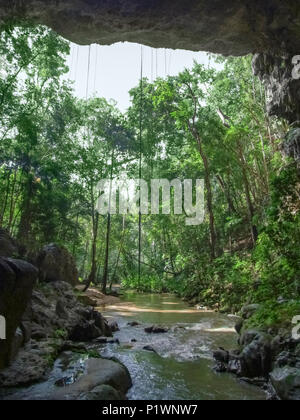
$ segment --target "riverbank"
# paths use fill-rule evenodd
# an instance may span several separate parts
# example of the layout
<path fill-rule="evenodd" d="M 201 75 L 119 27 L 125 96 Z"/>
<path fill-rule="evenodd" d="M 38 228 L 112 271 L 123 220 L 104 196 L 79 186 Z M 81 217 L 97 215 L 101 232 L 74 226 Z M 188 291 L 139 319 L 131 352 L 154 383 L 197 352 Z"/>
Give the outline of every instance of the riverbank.
<path fill-rule="evenodd" d="M 12 346 L 11 363 L 4 369 L 0 370 L 0 399 L 35 399 L 65 400 L 88 399 L 125 399 L 125 395 L 131 385 L 131 379 L 126 367 L 116 360 L 103 359 L 98 351 L 99 343 L 104 339 L 113 341 L 113 333 L 117 328 L 116 324 L 110 322 L 102 316 L 100 312 L 89 306 L 80 303 L 76 292 L 71 285 L 64 282 L 59 282 L 46 283 L 35 286 L 26 311 L 17 330 Z"/>

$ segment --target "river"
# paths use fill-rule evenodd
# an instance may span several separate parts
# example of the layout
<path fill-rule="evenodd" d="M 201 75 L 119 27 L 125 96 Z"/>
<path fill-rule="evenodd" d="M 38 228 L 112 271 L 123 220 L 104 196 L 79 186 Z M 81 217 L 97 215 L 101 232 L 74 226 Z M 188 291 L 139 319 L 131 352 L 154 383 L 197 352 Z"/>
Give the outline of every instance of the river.
<path fill-rule="evenodd" d="M 214 373 L 212 354 L 217 347 L 234 348 L 238 339 L 234 329 L 235 319 L 229 316 L 207 311 L 196 310 L 173 295 L 141 294 L 133 292 L 126 292 L 118 303 L 99 308 L 106 318 L 117 321 L 121 331 L 114 334 L 114 339 L 118 339 L 120 343 L 102 344 L 92 348 L 104 357 L 115 357 L 125 364 L 132 376 L 133 384 L 127 395 L 130 400 L 266 400 L 266 394 L 258 388 L 242 382 L 232 375 Z M 71 384 L 76 376 L 84 374 L 85 366 L 88 356 L 68 352 L 63 354 L 57 359 L 47 381 L 35 384 L 27 388 L 0 390 L 0 399 L 12 399 L 31 400 L 48 399 L 51 394 L 57 390 L 56 382 L 67 377 Z M 154 324 L 169 327 L 169 332 L 161 334 L 147 334 L 143 329 Z M 145 350 L 144 346 L 151 346 L 155 352 Z M 127 324 L 134 321 L 138 324 L 134 327 Z"/>
<path fill-rule="evenodd" d="M 235 319 L 229 316 L 211 312 L 196 310 L 173 295 L 141 294 L 133 292 L 127 292 L 121 299 L 121 303 L 101 309 L 106 317 L 114 319 L 119 323 L 120 331 L 114 335 L 121 343 L 106 345 L 100 353 L 104 356 L 115 356 L 125 364 L 130 371 L 133 381 L 133 385 L 127 397 L 132 400 L 184 400 L 188 399 L 203 400 L 266 400 L 266 394 L 261 390 L 240 381 L 232 375 L 214 373 L 212 369 L 213 363 L 212 352 L 219 347 L 232 348 L 236 347 L 237 335 L 234 329 Z M 146 334 L 143 328 L 154 324 L 166 326 L 170 329 L 168 333 L 162 334 Z M 135 320 L 141 324 L 133 328 L 127 324 Z M 144 346 L 151 346 L 157 353 L 144 350 Z"/>

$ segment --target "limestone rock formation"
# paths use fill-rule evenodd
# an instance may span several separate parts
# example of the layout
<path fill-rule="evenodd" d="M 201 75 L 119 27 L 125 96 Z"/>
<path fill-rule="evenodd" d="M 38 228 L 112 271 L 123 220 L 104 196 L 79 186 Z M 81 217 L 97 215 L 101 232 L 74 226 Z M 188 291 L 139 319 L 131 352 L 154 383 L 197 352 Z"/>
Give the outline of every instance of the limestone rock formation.
<path fill-rule="evenodd" d="M 0 258 L 0 314 L 6 318 L 6 340 L 0 340 L 0 369 L 1 369 L 8 365 L 11 360 L 12 352 L 14 348 L 15 333 L 21 322 L 21 319 L 32 294 L 33 287 L 37 279 L 38 273 L 37 269 L 31 265 L 23 261 L 17 260 Z"/>
<path fill-rule="evenodd" d="M 295 63 L 293 63 L 293 54 L 287 54 L 274 56 L 267 54 L 256 54 L 253 59 L 253 66 L 254 74 L 259 77 L 263 81 L 266 88 L 267 106 L 267 110 L 270 116 L 276 116 L 287 119 L 291 123 L 300 122 L 300 79 L 296 70 Z"/>
<path fill-rule="evenodd" d="M 293 128 L 295 129 L 291 129 L 283 143 L 283 151 L 286 156 L 295 160 L 298 164 L 299 166 L 300 162 L 300 128 Z M 299 90 L 300 92 L 300 87 Z"/>
<path fill-rule="evenodd" d="M 58 246 L 54 244 L 49 245 L 45 246 L 38 256 L 36 264 L 40 271 L 40 280 L 47 282 L 65 282 L 75 287 L 78 282 L 78 273 L 75 261 L 72 255 L 64 248 Z"/>
<path fill-rule="evenodd" d="M 79 341 L 88 342 L 100 336 L 112 337 L 112 333 L 108 323 L 100 313 L 95 311 L 91 307 L 85 306 L 78 302 L 71 286 L 63 281 L 41 285 L 32 292 L 32 297 L 24 295 L 24 305 L 27 300 L 27 307 L 22 317 L 20 316 L 14 325 L 20 326 L 25 344 L 12 364 L 2 371 L 3 365 L 0 369 L 0 386 L 5 387 L 22 386 L 45 379 L 50 370 L 52 364 L 60 352 L 83 346 Z M 11 338 L 11 343 L 19 344 Z M 20 304 L 19 298 L 15 304 Z M 13 348 L 11 344 L 9 354 Z M 62 306 L 65 310 L 61 313 Z M 0 295 L 2 300 L 2 294 L 0 289 Z M 71 342 L 73 339 L 76 343 Z"/>
<path fill-rule="evenodd" d="M 225 55 L 244 55 L 257 52 L 254 62 L 255 73 L 264 80 L 268 94 L 268 109 L 270 114 L 285 118 L 292 122 L 299 120 L 299 88 L 300 82 L 292 77 L 292 58 L 300 53 L 300 3 L 294 0 L 188 0 L 154 0 L 150 1 L 132 0 L 59 0 L 52 2 L 45 0 L 20 0 L 16 2 L 0 0 L 0 25 L 10 21 L 19 22 L 29 21 L 33 23 L 47 25 L 69 40 L 84 45 L 95 43 L 107 45 L 121 41 L 136 42 L 158 48 L 184 49 L 217 53 Z"/>
<path fill-rule="evenodd" d="M 234 55 L 242 55 L 254 52 L 265 52 L 276 51 L 277 53 L 289 51 L 295 53 L 300 51 L 299 23 L 300 19 L 300 3 L 294 0 L 188 0 L 154 0 L 150 1 L 132 0 L 58 0 L 54 2 L 46 0 L 26 0 L 14 1 L 0 0 L 0 24 L 12 19 L 23 20 L 30 20 L 35 23 L 48 25 L 66 38 L 80 44 L 89 44 L 95 42 L 102 44 L 110 44 L 121 41 L 138 42 L 155 47 L 178 48 L 193 50 L 201 50 Z"/>

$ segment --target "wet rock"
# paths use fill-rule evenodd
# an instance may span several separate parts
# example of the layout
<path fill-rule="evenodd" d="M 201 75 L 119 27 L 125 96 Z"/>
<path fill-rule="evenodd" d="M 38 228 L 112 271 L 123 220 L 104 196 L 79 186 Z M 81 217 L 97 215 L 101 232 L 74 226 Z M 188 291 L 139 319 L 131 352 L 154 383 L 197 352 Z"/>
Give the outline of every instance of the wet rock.
<path fill-rule="evenodd" d="M 106 337 L 99 337 L 95 339 L 94 342 L 96 343 L 103 344 L 107 344 L 108 342 L 108 338 Z"/>
<path fill-rule="evenodd" d="M 266 378 L 272 369 L 272 362 L 271 337 L 268 335 L 262 332 L 254 330 L 250 330 L 245 332 L 241 338 L 240 342 L 243 347 L 242 351 L 226 352 L 223 348 L 214 353 L 214 357 L 222 371 L 224 370 L 224 366 L 227 366 L 227 371 L 241 377 L 255 378 L 260 377 Z"/>
<path fill-rule="evenodd" d="M 168 328 L 160 326 L 153 325 L 153 326 L 145 328 L 145 332 L 151 334 L 157 334 L 166 333 L 170 330 Z"/>
<path fill-rule="evenodd" d="M 244 375 L 243 362 L 242 358 L 239 356 L 234 355 L 230 355 L 228 364 L 227 369 L 228 372 L 231 373 L 240 377 Z"/>
<path fill-rule="evenodd" d="M 213 368 L 213 370 L 217 373 L 226 373 L 227 371 L 227 364 L 220 362 L 216 362 L 216 363 Z"/>
<path fill-rule="evenodd" d="M 130 322 L 126 325 L 133 327 L 141 325 L 137 322 L 135 321 L 134 321 Z"/>
<path fill-rule="evenodd" d="M 113 388 L 118 392 L 124 395 L 132 385 L 131 379 L 127 369 L 122 364 L 112 360 L 102 359 L 94 359 L 92 358 L 87 361 L 86 369 L 86 373 L 79 378 L 75 383 L 64 388 L 58 390 L 49 395 L 49 399 L 54 400 L 73 400 L 83 398 L 83 399 L 91 397 L 90 392 L 96 394 L 97 392 L 96 388 L 103 385 L 107 385 Z M 104 395 L 105 389 L 101 395 L 99 391 L 98 398 Z"/>
<path fill-rule="evenodd" d="M 95 322 L 95 324 L 102 332 L 101 336 L 102 335 L 107 337 L 111 337 L 113 336 L 112 331 L 107 320 L 98 312 L 96 311 L 92 311 L 91 314 L 91 320 Z"/>
<path fill-rule="evenodd" d="M 111 339 L 113 340 L 108 340 L 107 343 L 110 344 L 116 344 L 120 345 L 120 340 L 118 339 Z"/>
<path fill-rule="evenodd" d="M 109 329 L 110 327 L 111 332 L 114 332 L 112 333 L 120 331 L 118 324 L 116 321 L 112 321 L 108 323 Z"/>
<path fill-rule="evenodd" d="M 6 340 L 0 340 L 0 369 L 4 368 L 10 363 L 11 359 L 12 346 L 16 330 L 20 326 L 23 315 L 31 298 L 33 287 L 37 279 L 38 272 L 36 268 L 24 261 L 18 260 L 0 258 L 0 314 L 6 318 Z"/>
<path fill-rule="evenodd" d="M 64 282 L 69 284 L 75 287 L 78 282 L 78 272 L 76 266 L 75 261 L 72 255 L 64 248 L 58 246 L 54 244 L 51 244 L 44 247 L 42 251 L 39 254 L 37 258 L 36 264 L 39 269 L 40 273 L 40 280 L 46 282 Z"/>
<path fill-rule="evenodd" d="M 229 352 L 221 348 L 220 349 L 214 352 L 213 355 L 214 359 L 218 362 L 225 363 L 226 365 L 229 361 Z"/>
<path fill-rule="evenodd" d="M 261 388 L 266 389 L 267 387 L 266 379 L 264 378 L 251 378 L 244 377 L 240 378 L 240 381 L 247 383 L 251 385 L 256 386 Z"/>
<path fill-rule="evenodd" d="M 0 387 L 13 387 L 26 386 L 39 381 L 46 379 L 46 375 L 49 374 L 51 353 L 53 353 L 53 347 L 50 348 L 46 342 L 42 348 L 37 345 L 35 347 L 34 342 L 26 347 L 26 348 L 21 350 L 17 358 L 11 366 L 5 369 L 0 372 Z"/>
<path fill-rule="evenodd" d="M 260 332 L 251 331 L 242 338 L 242 344 L 245 346 L 241 354 L 242 364 L 243 367 L 242 372 L 245 373 L 241 376 L 246 376 L 250 378 L 259 377 L 267 377 L 271 370 L 272 364 L 272 359 L 271 342 L 272 338 L 268 335 L 264 333 Z"/>
<path fill-rule="evenodd" d="M 91 391 L 87 393 L 82 395 L 79 399 L 81 400 L 96 401 L 121 401 L 126 399 L 124 395 L 111 386 L 109 385 L 101 385 L 97 387 L 96 387 Z"/>
<path fill-rule="evenodd" d="M 270 375 L 270 380 L 273 387 L 280 399 L 285 400 L 300 400 L 300 369 L 295 368 L 287 366 L 288 367 L 279 368 L 275 369 Z"/>
<path fill-rule="evenodd" d="M 91 341 L 101 336 L 102 334 L 102 330 L 96 326 L 95 321 L 81 321 L 80 323 L 76 325 L 70 334 L 69 337 L 70 340 L 76 342 L 86 342 Z"/>
<path fill-rule="evenodd" d="M 88 345 L 85 343 L 76 343 L 71 341 L 67 341 L 63 343 L 60 349 L 61 352 L 82 352 L 87 353 L 88 351 Z"/>
<path fill-rule="evenodd" d="M 276 359 L 275 367 L 282 368 L 286 366 L 295 367 L 300 368 L 300 358 L 296 354 L 286 351 L 281 352 Z"/>
<path fill-rule="evenodd" d="M 147 345 L 143 347 L 143 351 L 144 350 L 158 354 L 156 350 L 151 346 L 149 345 Z"/>

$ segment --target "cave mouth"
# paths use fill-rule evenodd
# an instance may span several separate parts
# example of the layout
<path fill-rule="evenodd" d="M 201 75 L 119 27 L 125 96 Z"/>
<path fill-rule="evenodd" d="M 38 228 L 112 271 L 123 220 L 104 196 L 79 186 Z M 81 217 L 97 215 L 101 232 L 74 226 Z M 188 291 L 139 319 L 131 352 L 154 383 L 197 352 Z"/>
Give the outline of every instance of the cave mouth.
<path fill-rule="evenodd" d="M 118 0 L 59 0 L 52 2 L 45 0 L 0 1 L 0 25 L 10 21 L 27 21 L 48 26 L 67 39 L 78 44 L 87 45 L 94 43 L 109 45 L 119 42 L 135 42 L 156 48 L 186 49 L 193 51 L 205 51 L 227 55 L 245 56 L 250 53 L 297 54 L 300 50 L 300 4 L 292 0 L 269 0 L 265 1 L 257 0 L 191 0 Z"/>
<path fill-rule="evenodd" d="M 203 51 L 230 56 L 254 55 L 254 73 L 263 80 L 268 94 L 268 113 L 272 116 L 282 117 L 293 123 L 300 120 L 300 79 L 295 80 L 292 76 L 293 69 L 292 58 L 300 53 L 300 3 L 293 0 L 225 0 L 165 0 L 58 0 L 54 1 L 42 0 L 19 0 L 17 1 L 0 1 L 0 27 L 5 24 L 26 22 L 48 26 L 66 39 L 80 45 L 90 45 L 94 43 L 102 45 L 110 45 L 121 42 L 137 43 L 156 48 L 183 49 L 193 51 Z"/>

